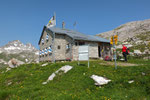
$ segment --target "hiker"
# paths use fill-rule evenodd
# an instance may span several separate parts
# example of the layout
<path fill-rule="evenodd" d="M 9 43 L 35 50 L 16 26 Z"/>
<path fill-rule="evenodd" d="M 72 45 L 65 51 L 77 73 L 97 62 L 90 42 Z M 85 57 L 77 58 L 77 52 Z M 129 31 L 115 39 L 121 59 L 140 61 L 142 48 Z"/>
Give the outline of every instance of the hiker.
<path fill-rule="evenodd" d="M 122 51 L 123 56 L 125 60 L 126 63 L 127 61 L 128 50 L 127 47 L 125 45 L 121 45 L 123 46 Z"/>

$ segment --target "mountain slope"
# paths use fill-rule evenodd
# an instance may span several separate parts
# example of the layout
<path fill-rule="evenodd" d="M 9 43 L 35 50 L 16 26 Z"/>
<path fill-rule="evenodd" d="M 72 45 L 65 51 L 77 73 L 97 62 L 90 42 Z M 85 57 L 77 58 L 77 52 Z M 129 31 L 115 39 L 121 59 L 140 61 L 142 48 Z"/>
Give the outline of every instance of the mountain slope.
<path fill-rule="evenodd" d="M 14 40 L 16 41 L 12 41 L 5 45 L 1 47 L 0 48 L 0 67 L 4 65 L 4 64 L 7 65 L 8 61 L 12 59 L 13 58 L 15 58 L 24 62 L 28 62 L 29 63 L 33 61 L 38 60 L 38 55 L 39 51 L 33 46 L 29 43 L 25 45 L 21 42 L 18 40 Z"/>
<path fill-rule="evenodd" d="M 148 35 L 146 38 L 145 35 L 144 36 L 143 40 L 149 40 L 150 38 L 150 19 L 142 21 L 135 21 L 131 22 L 121 25 L 113 30 L 106 32 L 98 34 L 96 35 L 104 38 L 110 39 L 111 36 L 115 34 L 118 34 L 118 40 L 122 42 L 129 40 L 138 41 L 136 40 L 141 40 L 140 35 L 142 38 L 142 35 L 145 34 Z"/>
<path fill-rule="evenodd" d="M 116 35 L 117 33 L 118 37 L 118 41 L 119 41 L 117 45 L 117 48 L 120 49 L 122 48 L 122 43 L 126 44 L 126 45 L 130 50 L 132 52 L 130 52 L 133 56 L 136 55 L 143 55 L 143 57 L 146 56 L 150 56 L 150 19 L 142 21 L 136 21 L 127 23 L 122 25 L 118 27 L 113 30 L 106 32 L 98 34 L 96 35 L 107 39 L 110 39 L 112 35 Z M 120 52 L 119 52 L 120 54 L 122 53 Z"/>
<path fill-rule="evenodd" d="M 133 61 L 129 60 L 131 61 L 130 63 L 140 64 L 140 66 L 124 67 L 120 66 L 119 65 L 117 70 L 115 70 L 113 66 L 106 64 L 107 62 L 101 61 L 90 61 L 90 65 L 89 69 L 87 66 L 87 62 L 83 62 L 79 67 L 77 63 L 78 62 L 69 62 L 52 64 L 50 63 L 46 66 L 40 66 L 43 64 L 31 64 L 21 65 L 20 67 L 12 69 L 11 70 L 7 72 L 2 72 L 5 70 L 0 70 L 0 100 L 10 100 L 8 99 L 14 100 L 18 99 L 19 100 L 54 100 L 109 100 L 132 100 L 130 99 L 137 100 L 149 100 L 150 98 L 150 63 L 149 61 L 137 60 Z M 46 81 L 50 75 L 64 65 L 69 65 L 74 67 L 68 72 L 66 74 L 62 73 L 54 78 L 54 80 L 49 82 L 48 84 L 43 85 L 42 83 Z M 111 82 L 106 85 L 99 87 L 94 85 L 95 82 L 89 77 L 94 74 L 105 77 L 113 81 L 111 81 Z M 101 63 L 105 63 L 106 65 L 101 65 Z M 129 83 L 129 81 L 131 81 L 134 83 Z M 123 63 L 126 64 L 128 63 Z"/>

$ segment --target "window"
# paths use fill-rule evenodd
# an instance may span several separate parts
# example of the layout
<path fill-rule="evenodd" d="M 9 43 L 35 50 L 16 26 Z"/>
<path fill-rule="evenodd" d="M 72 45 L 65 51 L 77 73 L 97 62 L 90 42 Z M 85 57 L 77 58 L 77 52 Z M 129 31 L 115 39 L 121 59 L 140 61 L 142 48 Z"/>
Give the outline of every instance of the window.
<path fill-rule="evenodd" d="M 51 53 L 52 52 L 52 48 L 51 44 L 48 48 L 48 52 Z"/>
<path fill-rule="evenodd" d="M 70 47 L 68 43 L 66 46 L 66 49 L 69 49 Z"/>
<path fill-rule="evenodd" d="M 42 53 L 43 56 L 44 54 L 44 48 L 41 53 Z"/>
<path fill-rule="evenodd" d="M 42 55 L 42 51 L 40 49 L 39 55 L 41 56 Z"/>
<path fill-rule="evenodd" d="M 59 44 L 57 48 L 60 49 L 61 49 L 60 45 Z"/>
<path fill-rule="evenodd" d="M 85 45 L 85 42 L 79 42 L 79 45 Z"/>
<path fill-rule="evenodd" d="M 44 39 L 42 39 L 42 46 L 44 43 Z"/>
<path fill-rule="evenodd" d="M 49 34 L 47 34 L 46 37 L 46 42 L 50 41 L 49 40 Z"/>
<path fill-rule="evenodd" d="M 47 48 L 45 48 L 45 53 L 47 56 Z"/>

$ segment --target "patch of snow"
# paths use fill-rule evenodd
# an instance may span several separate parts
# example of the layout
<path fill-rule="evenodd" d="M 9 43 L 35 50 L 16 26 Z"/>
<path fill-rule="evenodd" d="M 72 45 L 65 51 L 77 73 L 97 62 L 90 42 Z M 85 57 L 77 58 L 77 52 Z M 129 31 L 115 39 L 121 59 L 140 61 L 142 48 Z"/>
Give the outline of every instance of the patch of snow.
<path fill-rule="evenodd" d="M 16 50 L 16 49 L 20 50 L 22 48 L 18 47 L 11 46 L 9 47 L 3 48 L 6 50 Z"/>
<path fill-rule="evenodd" d="M 96 82 L 95 85 L 99 85 L 99 86 L 103 85 L 108 84 L 108 82 L 112 81 L 110 80 L 109 80 L 103 77 L 96 75 L 92 75 L 91 78 Z"/>
<path fill-rule="evenodd" d="M 16 44 L 15 42 L 14 46 L 18 46 L 17 42 Z"/>

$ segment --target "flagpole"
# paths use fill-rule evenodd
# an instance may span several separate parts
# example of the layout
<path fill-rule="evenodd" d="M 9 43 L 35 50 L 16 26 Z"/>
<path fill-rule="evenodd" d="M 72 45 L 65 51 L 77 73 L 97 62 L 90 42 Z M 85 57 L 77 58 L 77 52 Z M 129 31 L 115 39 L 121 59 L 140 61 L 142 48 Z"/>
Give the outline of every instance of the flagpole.
<path fill-rule="evenodd" d="M 55 25 L 56 27 L 56 13 L 54 11 L 54 15 Z"/>
<path fill-rule="evenodd" d="M 76 20 L 75 23 L 72 25 L 74 26 L 74 30 L 78 31 L 76 29 Z"/>

